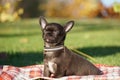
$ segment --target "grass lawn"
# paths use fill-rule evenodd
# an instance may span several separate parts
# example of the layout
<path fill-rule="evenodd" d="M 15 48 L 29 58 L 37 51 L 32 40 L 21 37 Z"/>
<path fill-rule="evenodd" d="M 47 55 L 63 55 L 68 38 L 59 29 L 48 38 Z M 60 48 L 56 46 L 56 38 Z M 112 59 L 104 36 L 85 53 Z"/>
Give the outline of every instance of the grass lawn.
<path fill-rule="evenodd" d="M 114 19 L 83 19 L 79 20 L 75 20 L 75 25 L 71 31 L 68 34 L 65 41 L 65 45 L 69 48 L 71 48 L 76 49 L 85 53 L 95 58 L 96 62 L 93 61 L 89 59 L 91 61 L 96 64 L 103 64 L 115 66 L 120 66 L 120 20 Z M 30 65 L 39 64 L 43 63 L 43 57 L 42 53 L 43 49 L 43 41 L 41 35 L 41 31 L 39 26 L 38 19 L 24 19 L 26 20 L 21 20 L 14 22 L 12 22 L 0 23 L 0 65 L 6 65 L 23 66 Z M 49 22 L 58 22 L 62 24 L 66 24 L 64 23 L 68 21 L 68 19 L 48 19 Z"/>

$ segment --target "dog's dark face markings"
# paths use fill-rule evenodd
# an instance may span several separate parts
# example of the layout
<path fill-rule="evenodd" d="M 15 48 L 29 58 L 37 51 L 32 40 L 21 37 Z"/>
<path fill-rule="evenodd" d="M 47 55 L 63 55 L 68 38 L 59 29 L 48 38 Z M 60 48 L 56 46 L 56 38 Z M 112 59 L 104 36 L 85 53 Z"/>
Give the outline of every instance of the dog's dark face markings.
<path fill-rule="evenodd" d="M 43 37 L 46 42 L 51 43 L 58 43 L 58 42 L 61 38 L 61 37 L 66 35 L 61 35 L 64 33 L 65 34 L 63 27 L 61 25 L 54 23 L 50 23 L 52 24 L 47 24 L 43 31 Z M 61 30 L 63 31 L 58 31 Z"/>
<path fill-rule="evenodd" d="M 74 23 L 73 21 L 69 21 L 68 24 L 67 22 L 65 26 L 63 26 L 57 23 L 47 23 L 47 22 L 42 16 L 40 19 L 40 23 L 42 30 L 43 34 L 43 38 L 45 42 L 55 44 L 59 44 L 63 42 L 64 42 L 65 37 L 67 32 L 73 27 Z"/>

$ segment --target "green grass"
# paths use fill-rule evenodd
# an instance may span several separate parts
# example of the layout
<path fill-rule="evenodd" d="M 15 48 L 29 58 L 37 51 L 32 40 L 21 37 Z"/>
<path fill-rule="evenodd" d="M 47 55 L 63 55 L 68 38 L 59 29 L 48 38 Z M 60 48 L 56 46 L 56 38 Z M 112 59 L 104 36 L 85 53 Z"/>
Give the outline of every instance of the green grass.
<path fill-rule="evenodd" d="M 83 52 L 91 56 L 96 59 L 96 62 L 91 61 L 94 62 L 92 63 L 111 65 L 120 66 L 120 24 L 119 20 L 115 19 L 82 19 L 80 20 L 75 20 L 75 25 L 71 31 L 68 34 L 65 41 L 65 45 L 69 48 L 73 48 Z M 43 49 L 43 41 L 41 35 L 41 31 L 39 26 L 38 19 L 24 19 L 26 20 L 21 20 L 14 22 L 12 22 L 0 23 L 0 65 L 6 65 L 23 66 L 30 65 L 39 64 L 43 63 L 43 57 L 42 53 Z M 62 24 L 66 24 L 64 23 L 68 21 L 68 19 L 48 19 L 49 22 L 58 22 Z"/>

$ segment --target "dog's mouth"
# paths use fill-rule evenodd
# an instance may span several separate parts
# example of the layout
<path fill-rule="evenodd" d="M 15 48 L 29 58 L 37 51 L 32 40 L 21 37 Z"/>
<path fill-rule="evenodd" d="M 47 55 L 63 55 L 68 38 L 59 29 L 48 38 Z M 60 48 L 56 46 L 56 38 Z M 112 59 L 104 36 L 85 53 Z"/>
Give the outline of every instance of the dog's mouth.
<path fill-rule="evenodd" d="M 44 40 L 49 43 L 55 43 L 57 41 L 49 39 L 48 39 Z"/>
<path fill-rule="evenodd" d="M 44 38 L 45 42 L 52 43 L 56 43 L 57 41 L 55 37 L 51 37 L 49 36 L 48 38 L 48 36 Z"/>

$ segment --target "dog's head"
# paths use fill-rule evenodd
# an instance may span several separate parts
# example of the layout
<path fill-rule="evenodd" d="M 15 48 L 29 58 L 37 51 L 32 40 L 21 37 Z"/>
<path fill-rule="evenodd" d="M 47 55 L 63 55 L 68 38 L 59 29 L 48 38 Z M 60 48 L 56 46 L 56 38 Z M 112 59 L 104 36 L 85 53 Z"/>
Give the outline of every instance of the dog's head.
<path fill-rule="evenodd" d="M 57 23 L 48 23 L 44 17 L 40 17 L 39 22 L 40 23 L 43 34 L 43 38 L 46 43 L 56 44 L 57 45 L 63 43 L 67 32 L 70 31 L 70 30 L 73 26 L 74 25 L 74 21 L 71 21 L 67 22 L 65 26 L 63 26 Z"/>

